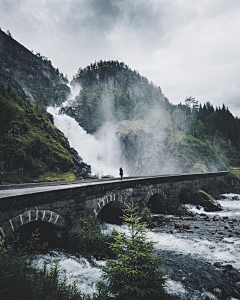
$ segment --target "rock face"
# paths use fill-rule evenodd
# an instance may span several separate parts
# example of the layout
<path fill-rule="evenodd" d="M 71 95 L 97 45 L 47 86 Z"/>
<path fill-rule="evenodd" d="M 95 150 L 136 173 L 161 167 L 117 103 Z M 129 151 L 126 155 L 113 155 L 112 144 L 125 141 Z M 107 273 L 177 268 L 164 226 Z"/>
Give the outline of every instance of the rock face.
<path fill-rule="evenodd" d="M 74 173 L 77 179 L 86 178 L 88 178 L 90 176 L 91 172 L 91 166 L 83 162 L 82 158 L 78 155 L 77 151 L 73 148 L 70 148 L 70 153 L 72 157 L 75 166 L 75 170 Z"/>
<path fill-rule="evenodd" d="M 67 80 L 58 70 L 53 67 L 51 61 L 45 57 L 40 55 L 40 53 L 34 54 L 16 41 L 9 35 L 0 30 L 0 72 L 7 76 L 16 80 L 20 85 L 27 97 L 36 102 L 46 106 L 52 104 L 60 104 L 65 101 L 70 92 L 69 88 L 66 84 Z"/>
<path fill-rule="evenodd" d="M 74 180 L 75 178 L 73 171 L 75 166 L 77 177 L 86 178 L 91 172 L 91 168 L 83 162 L 74 149 L 71 149 L 69 143 L 62 133 L 45 118 L 43 114 L 40 114 L 31 100 L 26 98 L 25 94 L 18 83 L 4 75 L 0 77 L 0 171 L 0 181 L 5 182 L 20 183 L 18 182 L 44 181 L 56 178 L 55 180 Z"/>

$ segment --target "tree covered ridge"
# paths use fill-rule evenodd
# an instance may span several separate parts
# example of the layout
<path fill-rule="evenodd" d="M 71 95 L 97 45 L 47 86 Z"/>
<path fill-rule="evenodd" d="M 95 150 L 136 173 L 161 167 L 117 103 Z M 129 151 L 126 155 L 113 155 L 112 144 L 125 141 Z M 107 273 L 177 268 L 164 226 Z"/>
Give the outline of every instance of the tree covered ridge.
<path fill-rule="evenodd" d="M 89 65 L 83 69 L 81 67 L 71 83 L 73 86 L 79 84 L 82 88 L 78 97 L 77 98 L 77 106 L 75 112 L 69 111 L 77 120 L 84 129 L 91 133 L 95 132 L 99 126 L 100 126 L 105 122 L 113 119 L 117 121 L 126 120 L 132 120 L 142 116 L 149 106 L 156 105 L 160 105 L 166 108 L 170 105 L 168 100 L 163 94 L 160 87 L 156 86 L 145 77 L 141 76 L 137 71 L 131 69 L 124 63 L 116 61 L 100 61 Z"/>
<path fill-rule="evenodd" d="M 227 109 L 223 103 L 223 106 L 214 108 L 210 102 L 194 107 L 192 107 L 186 103 L 172 106 L 170 114 L 171 113 L 173 128 L 171 135 L 175 137 L 175 153 L 179 151 L 181 154 L 181 148 L 187 145 L 189 149 L 185 149 L 185 156 L 189 156 L 192 157 L 192 161 L 196 161 L 197 156 L 201 154 L 202 158 L 201 161 L 208 161 L 208 166 L 203 167 L 205 171 L 209 170 L 209 162 L 212 166 L 211 170 L 219 169 L 221 170 L 229 168 L 231 166 L 240 166 L 240 155 L 239 151 L 240 141 L 240 120 L 232 115 L 228 108 Z M 191 155 L 192 147 L 195 144 L 202 145 L 202 151 L 196 150 Z M 211 154 L 211 149 L 214 152 Z M 208 159 L 212 157 L 210 161 Z"/>
<path fill-rule="evenodd" d="M 127 163 L 130 167 L 131 173 L 137 175 L 146 174 L 146 169 L 150 169 L 148 174 L 158 173 L 164 169 L 169 171 L 169 164 L 177 167 L 170 172 L 210 171 L 227 169 L 231 166 L 240 166 L 240 160 L 239 152 L 240 140 L 239 119 L 234 117 L 225 105 L 215 108 L 208 102 L 202 105 L 198 105 L 198 101 L 191 97 L 186 98 L 185 104 L 172 105 L 163 94 L 160 88 L 151 83 L 137 72 L 132 70 L 122 62 L 114 61 L 100 61 L 89 65 L 85 69 L 80 69 L 72 81 L 72 85 L 79 84 L 82 88 L 76 99 L 76 107 L 66 109 L 67 113 L 76 118 L 80 125 L 90 133 L 94 133 L 105 123 L 110 121 L 119 123 L 119 131 L 127 159 Z"/>

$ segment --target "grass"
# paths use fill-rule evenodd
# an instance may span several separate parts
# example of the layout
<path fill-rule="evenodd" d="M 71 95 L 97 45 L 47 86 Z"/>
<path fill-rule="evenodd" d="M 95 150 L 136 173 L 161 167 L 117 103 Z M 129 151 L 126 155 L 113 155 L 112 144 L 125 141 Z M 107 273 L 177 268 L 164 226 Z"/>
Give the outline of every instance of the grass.
<path fill-rule="evenodd" d="M 2 151 L 7 169 L 5 173 L 0 175 L 0 181 L 13 183 L 24 182 L 56 181 L 67 180 L 75 180 L 73 169 L 74 166 L 72 158 L 68 150 L 70 147 L 68 141 L 64 136 L 57 128 L 47 121 L 45 117 L 37 111 L 37 106 L 30 100 L 13 92 L 12 90 L 6 89 L 0 84 L 0 150 Z"/>
<path fill-rule="evenodd" d="M 196 193 L 201 193 L 205 195 L 211 200 L 215 200 L 211 195 L 202 190 L 197 190 Z"/>
<path fill-rule="evenodd" d="M 62 174 L 51 172 L 47 172 L 42 175 L 39 176 L 37 180 L 33 180 L 33 182 L 45 182 L 62 181 L 73 181 L 77 179 L 72 171 L 69 172 L 63 173 Z"/>

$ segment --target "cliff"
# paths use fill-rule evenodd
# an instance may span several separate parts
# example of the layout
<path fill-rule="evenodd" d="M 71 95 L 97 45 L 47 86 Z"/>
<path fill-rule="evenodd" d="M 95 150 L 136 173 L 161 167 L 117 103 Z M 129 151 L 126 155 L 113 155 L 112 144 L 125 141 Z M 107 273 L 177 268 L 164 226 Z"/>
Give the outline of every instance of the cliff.
<path fill-rule="evenodd" d="M 65 101 L 70 92 L 69 87 L 65 84 L 69 81 L 59 71 L 53 67 L 51 61 L 39 54 L 34 54 L 7 34 L 0 30 L 0 73 L 12 78 L 19 83 L 27 96 L 37 103 L 47 106 L 55 104 L 60 104 Z"/>

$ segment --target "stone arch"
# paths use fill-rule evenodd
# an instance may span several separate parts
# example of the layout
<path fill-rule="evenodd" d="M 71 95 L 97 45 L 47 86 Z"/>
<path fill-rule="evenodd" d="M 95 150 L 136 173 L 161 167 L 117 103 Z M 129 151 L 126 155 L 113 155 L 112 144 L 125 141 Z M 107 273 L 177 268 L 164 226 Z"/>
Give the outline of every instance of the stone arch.
<path fill-rule="evenodd" d="M 100 198 L 97 198 L 93 209 L 93 213 L 96 219 L 101 211 L 108 203 L 118 201 L 122 203 L 123 203 L 123 199 L 117 194 L 108 194 L 110 195 L 106 195 Z"/>
<path fill-rule="evenodd" d="M 151 212 L 156 213 L 166 213 L 167 208 L 166 195 L 160 188 L 154 188 L 156 189 L 151 189 L 147 194 L 145 198 L 145 203 L 148 208 L 150 208 Z"/>
<path fill-rule="evenodd" d="M 154 193 L 149 199 L 147 206 L 153 214 L 154 213 L 165 214 L 167 210 L 167 206 L 166 199 L 159 193 Z"/>
<path fill-rule="evenodd" d="M 182 204 L 192 203 L 193 201 L 193 196 L 192 192 L 189 188 L 185 187 L 183 188 L 182 188 L 179 194 L 179 202 Z"/>
<path fill-rule="evenodd" d="M 117 211 L 119 211 L 119 215 L 121 215 L 120 210 L 123 210 L 125 205 L 126 205 L 127 200 L 127 196 L 123 194 L 119 193 L 114 193 L 116 194 L 108 194 L 100 198 L 98 198 L 94 200 L 89 200 L 89 206 L 93 205 L 92 213 L 95 218 L 96 219 L 101 217 L 100 215 L 104 214 L 104 211 L 109 209 L 111 211 L 116 214 L 118 214 Z M 109 223 L 111 223 L 110 220 Z M 103 210 L 103 214 L 102 212 Z"/>
<path fill-rule="evenodd" d="M 118 201 L 111 201 L 104 206 L 98 215 L 98 219 L 99 219 L 104 222 L 114 224 L 122 224 L 122 220 L 121 218 L 123 215 L 124 210 L 126 207 L 124 204 Z"/>
<path fill-rule="evenodd" d="M 35 209 L 37 210 L 31 209 L 33 210 L 28 210 L 5 222 L 0 228 L 0 234 L 1 234 L 3 238 L 5 238 L 13 236 L 14 232 L 18 230 L 20 227 L 29 223 L 38 221 L 39 222 L 46 222 L 51 224 L 59 228 L 64 229 L 68 226 L 68 221 L 64 218 L 58 214 L 52 211 L 48 210 L 41 210 Z"/>

